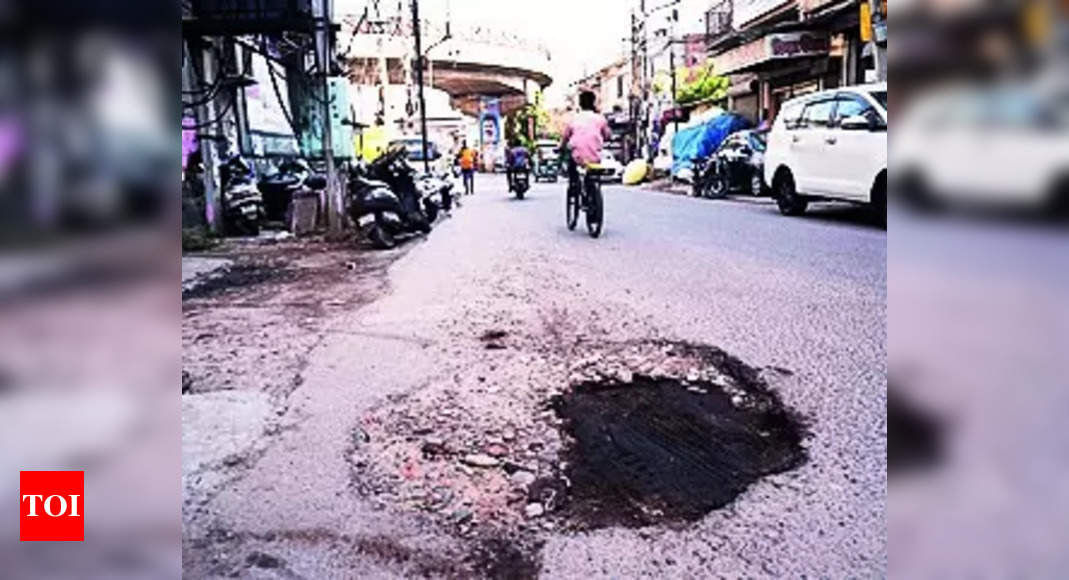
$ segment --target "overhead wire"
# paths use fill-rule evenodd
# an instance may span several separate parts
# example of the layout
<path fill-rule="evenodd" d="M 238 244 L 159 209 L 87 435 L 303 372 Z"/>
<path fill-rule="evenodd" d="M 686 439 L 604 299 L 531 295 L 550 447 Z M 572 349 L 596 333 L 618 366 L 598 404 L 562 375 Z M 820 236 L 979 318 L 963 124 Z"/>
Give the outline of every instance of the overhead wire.
<path fill-rule="evenodd" d="M 273 91 L 284 117 L 291 129 L 295 137 L 300 134 L 292 117 L 286 106 L 281 94 L 276 78 L 276 74 L 272 63 L 269 59 L 266 63 L 268 71 L 268 75 L 272 85 Z M 264 52 L 266 53 L 266 38 L 261 36 L 261 44 Z"/>

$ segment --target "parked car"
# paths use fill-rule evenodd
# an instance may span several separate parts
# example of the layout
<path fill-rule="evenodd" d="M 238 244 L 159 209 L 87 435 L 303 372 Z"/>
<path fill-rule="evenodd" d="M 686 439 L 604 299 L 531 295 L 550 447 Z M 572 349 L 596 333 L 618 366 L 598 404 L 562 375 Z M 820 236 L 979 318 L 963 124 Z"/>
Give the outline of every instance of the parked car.
<path fill-rule="evenodd" d="M 764 168 L 764 182 L 770 186 L 780 211 L 785 215 L 801 215 L 811 200 L 838 200 L 867 204 L 882 212 L 886 204 L 887 164 L 887 84 L 880 83 L 827 90 L 786 101 L 769 132 Z"/>
<path fill-rule="evenodd" d="M 1017 210 L 1046 210 L 1066 214 L 1069 207 L 1069 99 L 1063 90 L 1032 83 L 992 86 L 961 86 L 920 97 L 907 108 L 893 139 L 895 192 L 912 205 L 925 209 L 943 206 L 968 206 Z"/>
<path fill-rule="evenodd" d="M 624 165 L 618 161 L 613 153 L 604 149 L 601 153 L 601 158 L 600 165 L 604 168 L 601 174 L 601 181 L 609 181 L 622 182 L 624 170 Z"/>
<path fill-rule="evenodd" d="M 767 130 L 743 130 L 730 135 L 709 158 L 696 163 L 693 184 L 694 195 L 715 198 L 719 198 L 732 193 L 744 193 L 760 196 L 767 192 L 763 179 L 764 154 L 766 149 Z"/>
<path fill-rule="evenodd" d="M 392 150 L 398 147 L 403 147 L 406 151 L 406 160 L 415 167 L 423 169 L 423 156 L 422 139 L 417 136 L 397 139 L 390 142 L 387 150 Z M 443 152 L 436 142 L 428 139 L 427 148 L 428 158 L 432 172 L 436 173 L 449 172 L 451 161 Z"/>

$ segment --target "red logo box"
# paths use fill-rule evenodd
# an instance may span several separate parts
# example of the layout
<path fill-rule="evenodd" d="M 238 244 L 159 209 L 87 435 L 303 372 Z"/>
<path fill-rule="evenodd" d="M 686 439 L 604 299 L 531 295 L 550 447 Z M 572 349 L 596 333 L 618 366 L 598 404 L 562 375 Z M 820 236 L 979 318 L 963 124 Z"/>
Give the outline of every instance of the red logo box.
<path fill-rule="evenodd" d="M 20 541 L 84 541 L 84 471 L 20 471 L 20 488 L 19 492 L 20 514 Z"/>

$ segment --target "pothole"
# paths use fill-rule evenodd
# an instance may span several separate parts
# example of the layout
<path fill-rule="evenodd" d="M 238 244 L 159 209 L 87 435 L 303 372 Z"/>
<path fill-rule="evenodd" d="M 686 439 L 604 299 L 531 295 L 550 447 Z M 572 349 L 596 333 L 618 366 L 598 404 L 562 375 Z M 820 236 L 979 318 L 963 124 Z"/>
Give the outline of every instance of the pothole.
<path fill-rule="evenodd" d="M 373 497 L 379 505 L 419 510 L 468 537 L 489 529 L 537 532 L 692 521 L 730 503 L 761 477 L 795 468 L 806 462 L 805 422 L 767 384 L 764 372 L 781 375 L 790 373 L 774 369 L 758 370 L 714 347 L 658 341 L 577 345 L 564 359 L 533 357 L 514 339 L 507 358 L 498 359 L 388 401 L 359 420 L 361 443 L 346 452 L 355 491 Z M 483 340 L 498 341 L 505 337 L 494 335 Z"/>
<path fill-rule="evenodd" d="M 590 527 L 647 525 L 665 521 L 692 521 L 726 505 L 761 477 L 795 468 L 804 462 L 807 456 L 801 444 L 805 431 L 801 422 L 768 391 L 747 386 L 732 393 L 723 385 L 710 381 L 636 375 L 629 383 L 616 380 L 590 381 L 579 384 L 553 401 L 571 441 L 565 452 L 564 475 L 570 483 L 567 500 L 562 504 L 561 514 Z"/>

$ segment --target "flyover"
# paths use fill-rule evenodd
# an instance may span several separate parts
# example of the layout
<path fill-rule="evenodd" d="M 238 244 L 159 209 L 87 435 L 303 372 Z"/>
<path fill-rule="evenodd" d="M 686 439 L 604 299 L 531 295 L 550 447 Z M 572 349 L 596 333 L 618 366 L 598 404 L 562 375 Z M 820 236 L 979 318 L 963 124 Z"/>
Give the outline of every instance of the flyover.
<path fill-rule="evenodd" d="M 508 114 L 521 107 L 538 91 L 551 84 L 551 55 L 543 46 L 509 33 L 479 27 L 447 36 L 445 24 L 425 21 L 422 26 L 422 40 L 427 61 L 424 85 L 448 93 L 452 107 L 470 115 L 478 115 L 481 97 L 500 97 L 502 114 Z M 371 21 L 352 18 L 343 20 L 338 42 L 352 83 L 367 86 L 408 85 L 412 76 L 410 63 L 414 62 L 414 43 L 409 21 L 395 17 L 384 20 Z"/>

